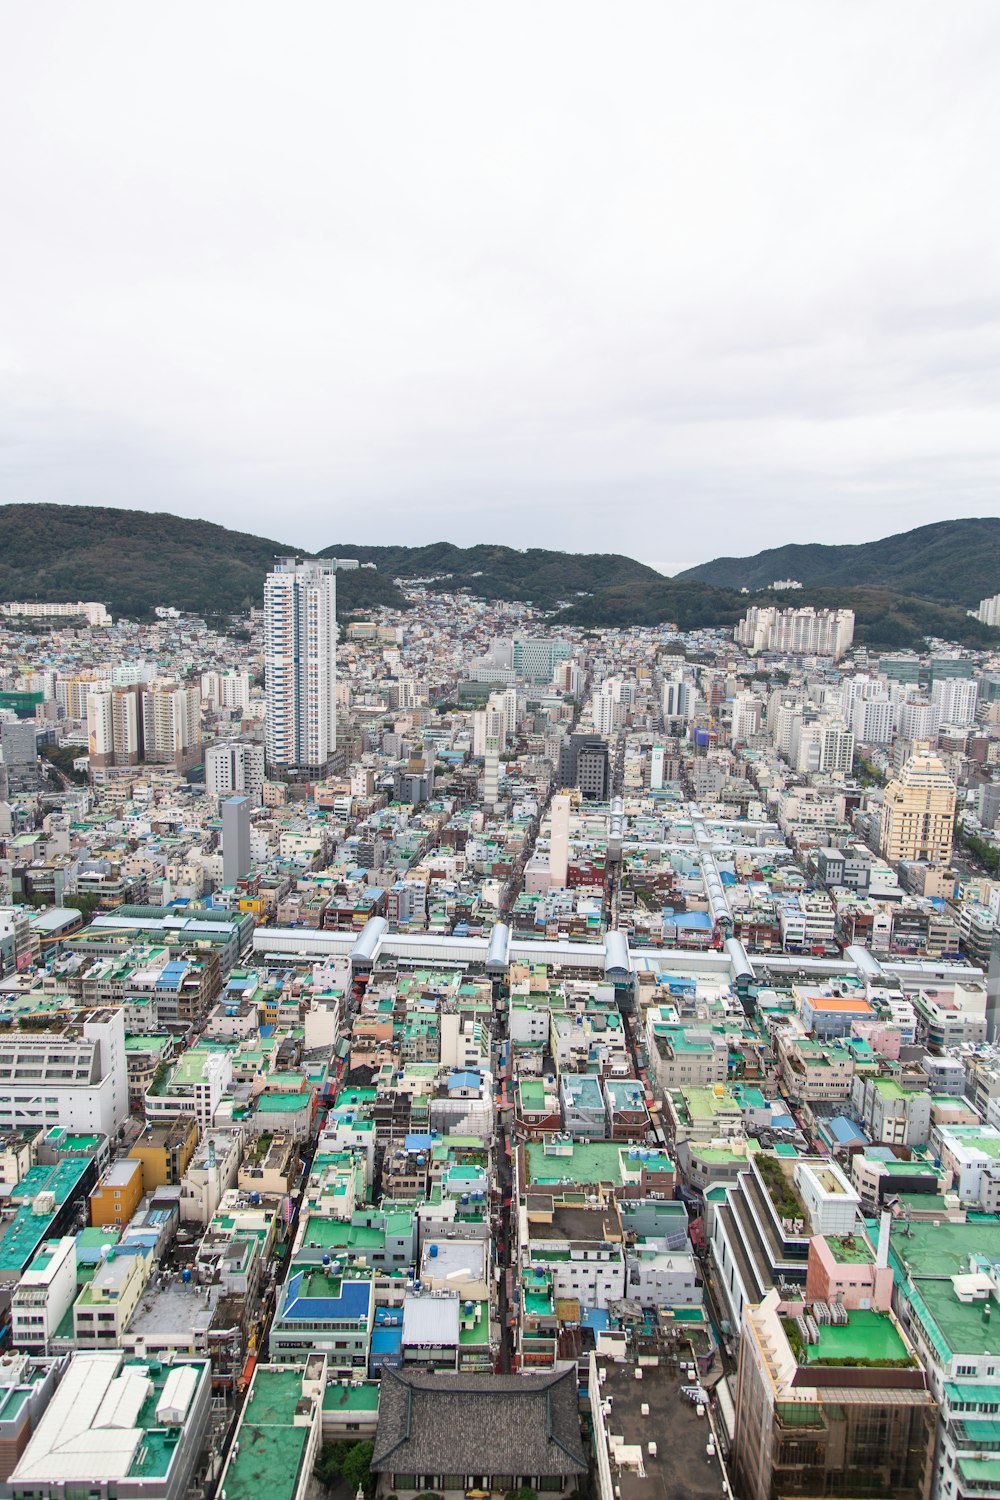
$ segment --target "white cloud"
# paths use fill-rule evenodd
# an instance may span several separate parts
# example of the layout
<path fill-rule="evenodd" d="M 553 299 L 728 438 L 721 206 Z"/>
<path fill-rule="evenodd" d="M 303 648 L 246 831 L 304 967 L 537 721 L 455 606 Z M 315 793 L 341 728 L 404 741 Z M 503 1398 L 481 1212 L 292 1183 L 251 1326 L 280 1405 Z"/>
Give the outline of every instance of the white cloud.
<path fill-rule="evenodd" d="M 454 539 L 623 550 L 673 566 L 793 540 L 858 540 L 948 516 L 995 512 L 1000 462 L 1000 202 L 994 189 L 1000 108 L 996 87 L 1000 16 L 990 0 L 947 9 L 928 3 L 725 6 L 458 3 L 137 5 L 53 3 L 0 16 L 0 201 L 5 207 L 0 249 L 0 501 L 56 500 L 176 509 L 297 542 Z"/>

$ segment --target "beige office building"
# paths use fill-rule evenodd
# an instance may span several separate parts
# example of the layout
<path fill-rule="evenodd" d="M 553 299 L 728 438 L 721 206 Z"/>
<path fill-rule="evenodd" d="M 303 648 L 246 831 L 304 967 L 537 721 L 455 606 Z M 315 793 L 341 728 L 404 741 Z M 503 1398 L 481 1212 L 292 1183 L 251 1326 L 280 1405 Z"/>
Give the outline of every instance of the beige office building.
<path fill-rule="evenodd" d="M 941 760 L 924 744 L 917 745 L 898 776 L 886 786 L 880 826 L 879 851 L 891 864 L 903 861 L 925 861 L 933 865 L 947 865 L 951 859 L 956 801 L 956 789 Z"/>

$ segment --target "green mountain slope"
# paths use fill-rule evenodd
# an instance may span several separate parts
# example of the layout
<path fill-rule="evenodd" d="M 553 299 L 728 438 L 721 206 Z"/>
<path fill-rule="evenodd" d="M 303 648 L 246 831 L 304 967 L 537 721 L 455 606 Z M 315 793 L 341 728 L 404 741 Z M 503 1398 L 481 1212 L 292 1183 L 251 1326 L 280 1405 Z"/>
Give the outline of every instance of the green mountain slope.
<path fill-rule="evenodd" d="M 329 547 L 320 555 L 357 557 L 361 562 L 372 562 L 388 577 L 435 579 L 432 587 L 445 593 L 466 590 L 485 599 L 529 601 L 542 608 L 551 608 L 576 594 L 639 581 L 657 583 L 664 581 L 657 571 L 628 557 L 612 554 L 577 554 L 538 549 L 520 550 L 500 545 L 476 545 L 466 549 L 442 541 L 419 548 L 366 546 L 344 543 Z"/>
<path fill-rule="evenodd" d="M 856 615 L 855 643 L 878 649 L 922 649 L 927 635 L 974 647 L 1000 644 L 1000 632 L 969 618 L 964 609 L 882 588 L 810 588 L 790 594 L 744 594 L 682 575 L 677 579 L 604 589 L 555 615 L 556 622 L 593 627 L 620 627 L 674 623 L 682 630 L 731 627 L 743 616 L 750 604 L 810 604 L 818 608 L 853 608 Z"/>
<path fill-rule="evenodd" d="M 263 579 L 275 556 L 295 554 L 296 548 L 199 520 L 133 510 L 44 504 L 0 506 L 0 600 L 94 600 L 106 602 L 115 616 L 146 617 L 160 603 L 199 613 L 244 611 L 262 603 Z M 338 608 L 343 613 L 381 603 L 400 605 L 402 598 L 389 577 L 366 570 L 341 575 L 338 581 Z"/>
<path fill-rule="evenodd" d="M 102 600 L 115 614 L 143 618 L 161 603 L 200 613 L 242 612 L 261 603 L 264 576 L 276 556 L 295 553 L 296 548 L 206 522 L 141 511 L 54 505 L 0 505 L 0 599 Z M 427 578 L 442 592 L 468 591 L 486 599 L 530 601 L 552 613 L 553 621 L 597 627 L 675 623 L 682 629 L 733 626 L 753 599 L 703 577 L 713 563 L 671 579 L 628 557 L 482 545 L 464 548 L 441 542 L 417 548 L 357 546 L 343 542 L 320 554 L 355 557 L 378 568 L 344 573 L 338 579 L 338 609 L 342 615 L 384 604 L 401 607 L 405 602 L 393 578 Z M 963 605 L 1000 588 L 1000 520 L 949 522 L 857 548 L 780 548 L 754 559 L 718 561 L 722 573 L 754 564 L 767 583 L 779 576 L 799 576 L 808 587 L 789 596 L 757 595 L 755 601 L 853 607 L 857 615 L 857 641 L 883 649 L 916 646 L 928 634 L 971 645 L 996 643 L 1000 636 L 967 617 Z M 978 581 L 963 588 L 942 582 L 961 566 Z M 822 582 L 807 579 L 803 556 L 822 573 Z M 865 575 L 877 570 L 885 575 L 870 583 Z M 916 579 L 903 587 L 895 578 Z"/>
<path fill-rule="evenodd" d="M 974 608 L 980 599 L 1000 591 L 1000 518 L 986 517 L 940 522 L 869 543 L 834 546 L 794 544 L 767 550 L 746 558 L 721 557 L 684 571 L 679 579 L 698 579 L 721 587 L 757 589 L 767 588 L 775 579 L 793 578 L 807 585 L 856 587 L 867 585 Z"/>

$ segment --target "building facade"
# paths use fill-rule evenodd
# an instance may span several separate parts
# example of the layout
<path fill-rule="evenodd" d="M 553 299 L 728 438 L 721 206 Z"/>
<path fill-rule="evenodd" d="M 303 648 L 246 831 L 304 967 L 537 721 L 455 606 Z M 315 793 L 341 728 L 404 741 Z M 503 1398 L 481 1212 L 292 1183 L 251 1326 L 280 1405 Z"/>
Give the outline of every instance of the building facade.
<path fill-rule="evenodd" d="M 300 561 L 282 558 L 266 577 L 264 593 L 265 636 L 266 758 L 268 766 L 277 770 L 307 769 L 319 772 L 326 767 L 336 748 L 336 574 L 340 565 L 336 559 Z"/>

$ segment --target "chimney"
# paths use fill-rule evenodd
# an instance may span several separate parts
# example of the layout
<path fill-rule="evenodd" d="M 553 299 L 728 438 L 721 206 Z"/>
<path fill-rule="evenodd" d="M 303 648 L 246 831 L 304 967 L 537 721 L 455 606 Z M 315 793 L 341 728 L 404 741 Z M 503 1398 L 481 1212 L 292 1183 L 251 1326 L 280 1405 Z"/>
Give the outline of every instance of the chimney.
<path fill-rule="evenodd" d="M 890 1234 L 892 1215 L 889 1210 L 884 1210 L 881 1214 L 876 1257 L 876 1269 L 885 1269 L 888 1265 L 888 1258 Z"/>

